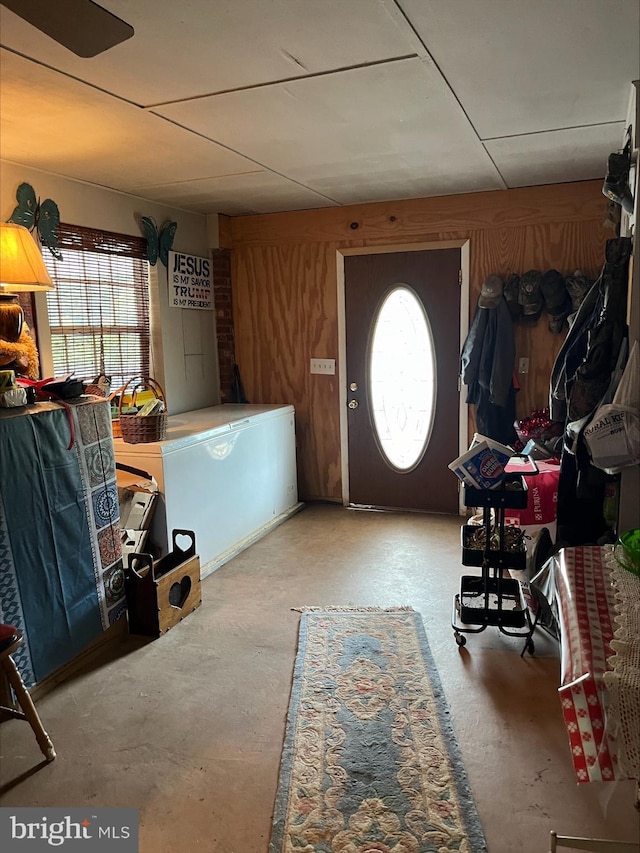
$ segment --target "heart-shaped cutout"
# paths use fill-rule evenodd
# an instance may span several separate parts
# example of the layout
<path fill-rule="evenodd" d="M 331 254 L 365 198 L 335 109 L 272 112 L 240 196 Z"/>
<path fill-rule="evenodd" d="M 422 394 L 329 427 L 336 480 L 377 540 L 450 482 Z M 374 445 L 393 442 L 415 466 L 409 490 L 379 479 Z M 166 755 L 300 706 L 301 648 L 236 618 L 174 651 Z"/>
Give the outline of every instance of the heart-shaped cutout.
<path fill-rule="evenodd" d="M 169 590 L 169 603 L 173 606 L 180 608 L 183 607 L 190 593 L 192 584 L 191 579 L 188 575 L 182 578 L 180 582 L 177 582 L 172 585 Z"/>
<path fill-rule="evenodd" d="M 192 546 L 193 541 L 193 537 L 191 536 L 179 533 L 176 533 L 174 541 L 176 549 L 185 552 L 189 550 Z"/>

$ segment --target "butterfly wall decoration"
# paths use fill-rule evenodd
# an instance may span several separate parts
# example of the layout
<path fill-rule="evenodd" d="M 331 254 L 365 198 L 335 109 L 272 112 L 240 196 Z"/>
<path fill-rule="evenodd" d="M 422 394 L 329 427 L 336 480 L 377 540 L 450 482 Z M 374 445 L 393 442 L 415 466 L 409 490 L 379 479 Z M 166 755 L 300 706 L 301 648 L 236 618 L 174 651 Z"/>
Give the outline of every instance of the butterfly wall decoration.
<path fill-rule="evenodd" d="M 18 203 L 7 221 L 24 226 L 30 231 L 37 230 L 41 244 L 47 247 L 53 256 L 58 260 L 62 260 L 62 256 L 58 249 L 58 230 L 60 223 L 60 216 L 57 204 L 49 198 L 40 203 L 32 186 L 26 182 L 19 185 L 16 192 L 16 199 Z"/>
<path fill-rule="evenodd" d="M 165 268 L 168 264 L 168 253 L 172 248 L 178 223 L 170 221 L 165 222 L 161 229 L 159 229 L 154 219 L 142 215 L 141 220 L 142 225 L 147 241 L 147 259 L 152 266 L 155 265 L 159 257 Z"/>

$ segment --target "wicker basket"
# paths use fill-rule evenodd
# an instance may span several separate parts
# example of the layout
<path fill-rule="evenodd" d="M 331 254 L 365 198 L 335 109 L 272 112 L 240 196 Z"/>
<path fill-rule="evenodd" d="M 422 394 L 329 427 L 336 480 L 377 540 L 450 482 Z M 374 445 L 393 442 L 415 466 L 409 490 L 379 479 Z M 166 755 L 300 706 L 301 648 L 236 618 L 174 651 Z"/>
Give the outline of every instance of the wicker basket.
<path fill-rule="evenodd" d="M 119 422 L 122 438 L 125 443 L 148 443 L 162 440 L 166 437 L 167 418 L 165 394 L 159 383 L 150 377 L 140 377 L 131 380 L 123 387 L 119 401 Z M 157 399 L 161 400 L 165 407 L 165 411 L 161 413 L 142 417 L 122 413 L 122 406 L 126 391 L 131 384 L 132 403 L 135 407 L 138 391 L 146 388 L 152 391 Z"/>
<path fill-rule="evenodd" d="M 119 420 L 119 416 L 113 416 L 113 409 L 119 401 L 125 386 L 122 386 L 110 392 L 107 398 L 111 407 L 111 421 L 113 438 L 122 438 L 122 433 Z"/>

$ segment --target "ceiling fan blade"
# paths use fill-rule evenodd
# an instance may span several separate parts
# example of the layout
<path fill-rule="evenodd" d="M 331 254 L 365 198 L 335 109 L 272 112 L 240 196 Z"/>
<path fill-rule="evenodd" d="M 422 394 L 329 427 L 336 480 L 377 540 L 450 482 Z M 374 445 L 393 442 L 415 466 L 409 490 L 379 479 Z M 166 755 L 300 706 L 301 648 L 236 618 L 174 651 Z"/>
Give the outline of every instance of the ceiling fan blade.
<path fill-rule="evenodd" d="M 47 35 L 80 57 L 86 58 L 94 56 L 130 38 L 134 33 L 134 28 L 91 0 L 11 0 L 1 0 L 3 5 Z"/>

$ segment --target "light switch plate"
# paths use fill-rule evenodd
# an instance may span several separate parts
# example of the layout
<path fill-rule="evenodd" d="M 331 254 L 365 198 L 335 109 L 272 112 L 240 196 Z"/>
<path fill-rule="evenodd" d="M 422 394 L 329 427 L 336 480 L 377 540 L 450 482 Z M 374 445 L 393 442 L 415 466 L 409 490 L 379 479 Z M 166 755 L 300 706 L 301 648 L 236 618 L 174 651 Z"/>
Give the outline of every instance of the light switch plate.
<path fill-rule="evenodd" d="M 326 374 L 335 375 L 335 359 L 310 358 L 310 374 Z"/>
<path fill-rule="evenodd" d="M 525 357 L 519 358 L 519 365 L 518 372 L 521 374 L 528 374 L 529 370 L 529 358 Z"/>

